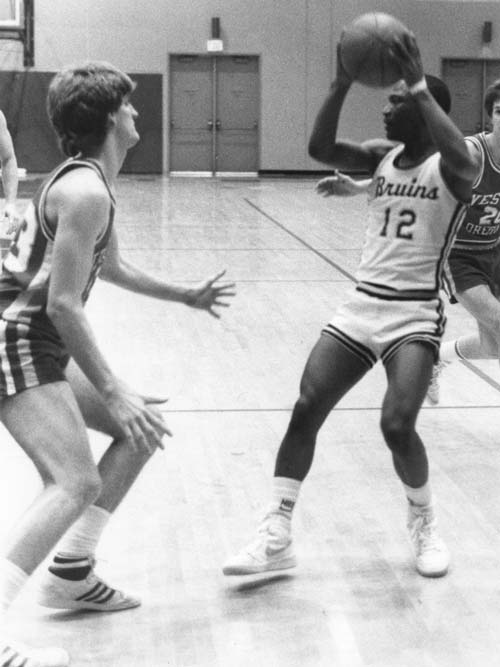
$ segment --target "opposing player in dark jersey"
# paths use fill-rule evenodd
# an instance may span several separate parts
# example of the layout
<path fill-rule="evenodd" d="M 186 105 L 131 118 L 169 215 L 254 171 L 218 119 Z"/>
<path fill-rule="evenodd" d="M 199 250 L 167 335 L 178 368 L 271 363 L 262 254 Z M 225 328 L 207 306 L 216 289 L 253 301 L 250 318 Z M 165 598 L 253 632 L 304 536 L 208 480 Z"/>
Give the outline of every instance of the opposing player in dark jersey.
<path fill-rule="evenodd" d="M 175 301 L 211 312 L 233 294 L 232 286 L 218 283 L 218 275 L 193 288 L 170 285 L 129 264 L 120 256 L 114 223 L 116 179 L 128 150 L 140 139 L 134 125 L 137 114 L 129 98 L 135 86 L 128 76 L 106 63 L 91 63 L 61 71 L 51 82 L 48 97 L 48 113 L 66 154 L 72 156 L 49 175 L 31 203 L 5 260 L 0 280 L 0 414 L 4 425 L 35 464 L 45 487 L 19 522 L 0 564 L 0 610 L 3 615 L 29 576 L 63 537 L 41 587 L 40 603 L 53 608 L 113 611 L 138 606 L 139 600 L 106 584 L 94 573 L 94 551 L 105 525 L 150 457 L 170 432 L 157 407 L 117 378 L 102 355 L 83 307 L 97 275 L 124 288 L 163 300 Z M 68 664 L 69 657 L 63 649 L 32 651 L 14 644 L 0 633 L 0 667 L 56 667 Z M 86 426 L 111 436 L 112 442 L 96 467 L 90 450 Z"/>
<path fill-rule="evenodd" d="M 382 404 L 381 428 L 408 501 L 408 526 L 415 551 L 416 569 L 424 576 L 442 576 L 448 571 L 449 554 L 437 531 L 425 449 L 414 427 L 426 392 L 444 326 L 443 305 L 439 297 L 440 275 L 465 205 L 469 201 L 475 169 L 463 137 L 446 113 L 451 100 L 445 84 L 434 77 L 424 76 L 417 44 L 411 32 L 401 38 L 395 38 L 393 48 L 404 78 L 393 87 L 383 114 L 388 140 L 373 140 L 362 143 L 336 140 L 338 120 L 346 96 L 352 83 L 337 57 L 337 77 L 317 117 L 310 142 L 310 156 L 338 169 L 366 171 L 374 176 L 370 187 L 367 233 L 357 277 L 357 288 L 349 301 L 342 305 L 313 348 L 302 376 L 300 394 L 276 460 L 271 505 L 255 540 L 223 565 L 225 575 L 241 575 L 292 567 L 296 564 L 291 535 L 291 518 L 301 485 L 312 464 L 318 432 L 332 408 L 353 387 L 380 358 L 384 363 L 388 385 Z"/>
<path fill-rule="evenodd" d="M 448 363 L 458 359 L 469 359 L 500 358 L 500 79 L 487 88 L 484 99 L 484 106 L 491 125 L 491 130 L 466 138 L 472 156 L 479 166 L 479 173 L 474 183 L 471 204 L 456 237 L 445 272 L 445 288 L 452 303 L 458 302 L 477 320 L 477 331 L 443 343 L 440 354 L 440 362 L 435 365 L 427 396 L 432 404 L 439 403 L 439 391 L 440 375 Z"/>

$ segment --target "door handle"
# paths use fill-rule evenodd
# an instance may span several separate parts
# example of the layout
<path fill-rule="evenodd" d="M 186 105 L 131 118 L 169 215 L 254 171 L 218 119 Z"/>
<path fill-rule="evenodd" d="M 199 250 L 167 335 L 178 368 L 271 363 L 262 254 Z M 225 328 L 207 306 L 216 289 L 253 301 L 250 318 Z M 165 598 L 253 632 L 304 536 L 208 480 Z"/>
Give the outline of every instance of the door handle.
<path fill-rule="evenodd" d="M 207 123 L 207 129 L 210 131 L 212 131 L 214 125 L 212 120 L 208 120 Z"/>
<path fill-rule="evenodd" d="M 221 121 L 218 119 L 217 118 L 215 125 L 217 131 L 221 130 Z"/>

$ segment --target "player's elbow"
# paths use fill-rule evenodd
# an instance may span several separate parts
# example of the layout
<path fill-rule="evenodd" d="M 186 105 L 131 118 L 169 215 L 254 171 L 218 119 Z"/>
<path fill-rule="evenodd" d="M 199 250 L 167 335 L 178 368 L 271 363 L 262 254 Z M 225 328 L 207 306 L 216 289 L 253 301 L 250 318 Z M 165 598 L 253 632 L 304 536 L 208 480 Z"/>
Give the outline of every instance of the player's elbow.
<path fill-rule="evenodd" d="M 104 281 L 111 283 L 115 283 L 119 282 L 122 274 L 120 262 L 105 262 L 103 265 L 99 274 L 99 278 Z"/>
<path fill-rule="evenodd" d="M 480 171 L 480 167 L 475 160 L 471 159 L 470 155 L 468 154 L 464 158 L 464 177 L 472 183 L 475 181 L 478 176 Z"/>
<path fill-rule="evenodd" d="M 308 152 L 309 156 L 317 161 L 324 163 L 330 163 L 331 159 L 330 150 L 326 150 L 324 143 L 318 141 L 315 137 L 311 137 L 308 146 Z"/>

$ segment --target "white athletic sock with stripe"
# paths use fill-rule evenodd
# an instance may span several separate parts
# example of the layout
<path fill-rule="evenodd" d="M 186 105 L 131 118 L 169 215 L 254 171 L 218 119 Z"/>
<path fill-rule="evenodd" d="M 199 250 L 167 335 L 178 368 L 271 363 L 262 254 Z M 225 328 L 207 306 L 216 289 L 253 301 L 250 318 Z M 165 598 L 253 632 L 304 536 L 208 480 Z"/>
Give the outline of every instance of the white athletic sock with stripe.
<path fill-rule="evenodd" d="M 291 520 L 294 507 L 297 501 L 302 482 L 291 478 L 281 477 L 274 477 L 273 479 L 271 504 L 269 509 L 273 513 L 278 514 Z"/>
<path fill-rule="evenodd" d="M 449 341 L 442 344 L 440 348 L 440 360 L 447 363 L 455 361 L 464 358 L 460 351 L 459 343 L 459 339 L 453 341 Z"/>
<path fill-rule="evenodd" d="M 87 508 L 68 531 L 59 544 L 50 571 L 60 577 L 74 580 L 83 579 L 87 576 L 90 566 L 90 560 L 94 555 L 100 537 L 110 518 L 111 513 L 95 505 Z"/>

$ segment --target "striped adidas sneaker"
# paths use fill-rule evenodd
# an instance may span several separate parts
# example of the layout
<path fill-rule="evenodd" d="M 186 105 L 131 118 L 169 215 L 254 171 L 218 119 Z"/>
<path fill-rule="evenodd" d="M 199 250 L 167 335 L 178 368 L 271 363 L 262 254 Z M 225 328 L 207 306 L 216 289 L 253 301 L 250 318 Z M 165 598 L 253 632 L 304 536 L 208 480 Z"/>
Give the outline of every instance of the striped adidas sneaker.
<path fill-rule="evenodd" d="M 47 571 L 39 589 L 38 603 L 43 606 L 56 609 L 77 610 L 91 610 L 107 612 L 124 610 L 136 607 L 141 604 L 140 599 L 126 594 L 109 586 L 97 576 L 92 568 L 85 579 L 76 581 L 68 580 Z"/>
<path fill-rule="evenodd" d="M 70 659 L 68 654 L 65 650 L 58 648 L 30 649 L 26 647 L 21 647 L 15 644 L 0 642 L 0 667 L 67 667 L 70 663 Z"/>

